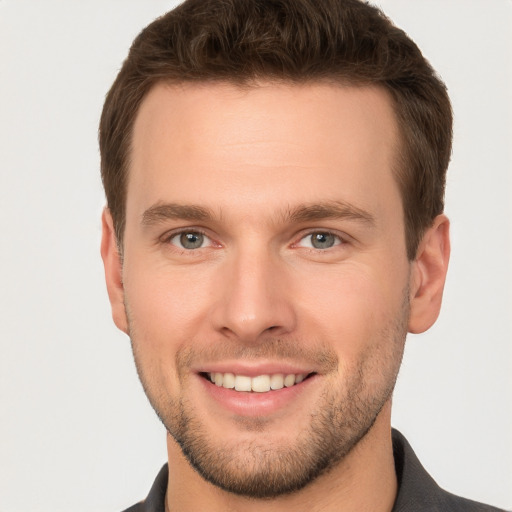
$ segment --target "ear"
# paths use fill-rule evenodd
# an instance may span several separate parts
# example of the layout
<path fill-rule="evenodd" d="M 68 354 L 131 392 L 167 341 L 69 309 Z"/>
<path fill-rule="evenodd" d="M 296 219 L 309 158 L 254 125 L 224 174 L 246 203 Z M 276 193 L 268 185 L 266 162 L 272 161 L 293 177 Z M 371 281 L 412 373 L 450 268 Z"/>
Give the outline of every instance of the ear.
<path fill-rule="evenodd" d="M 408 330 L 412 333 L 420 333 L 429 329 L 437 319 L 439 315 L 450 254 L 449 221 L 445 215 L 438 215 L 431 226 L 425 233 L 418 248 L 415 260 L 412 264 L 411 295 L 411 309 Z"/>
<path fill-rule="evenodd" d="M 102 230 L 101 253 L 104 265 L 106 282 L 109 299 L 111 304 L 113 320 L 116 326 L 125 333 L 128 333 L 128 325 L 124 303 L 124 291 L 122 277 L 122 264 L 116 240 L 112 217 L 108 208 L 105 208 L 102 215 Z"/>

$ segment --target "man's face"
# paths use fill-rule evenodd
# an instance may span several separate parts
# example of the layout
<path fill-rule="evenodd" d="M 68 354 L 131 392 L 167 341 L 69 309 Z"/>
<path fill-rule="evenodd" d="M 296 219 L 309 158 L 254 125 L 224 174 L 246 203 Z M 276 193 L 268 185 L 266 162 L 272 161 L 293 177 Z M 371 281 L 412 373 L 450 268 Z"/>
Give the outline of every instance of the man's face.
<path fill-rule="evenodd" d="M 408 323 L 410 264 L 406 257 L 402 201 L 392 173 L 398 136 L 390 99 L 382 89 L 320 85 L 278 85 L 265 83 L 244 90 L 227 84 L 170 86 L 158 84 L 143 102 L 135 124 L 127 195 L 122 282 L 127 320 L 117 320 L 131 337 L 138 372 L 152 405 L 193 466 L 207 479 L 229 491 L 257 497 L 274 496 L 298 489 L 341 460 L 378 420 L 383 406 L 388 404 L 400 363 Z"/>

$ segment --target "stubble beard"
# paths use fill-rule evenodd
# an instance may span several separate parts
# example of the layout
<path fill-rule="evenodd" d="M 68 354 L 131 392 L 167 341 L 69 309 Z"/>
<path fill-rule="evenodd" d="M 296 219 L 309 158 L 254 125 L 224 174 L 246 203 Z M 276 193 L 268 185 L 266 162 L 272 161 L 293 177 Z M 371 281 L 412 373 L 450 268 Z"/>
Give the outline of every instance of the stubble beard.
<path fill-rule="evenodd" d="M 295 438 L 273 443 L 268 441 L 268 433 L 272 431 L 272 423 L 260 418 L 246 418 L 240 421 L 239 427 L 246 432 L 254 431 L 253 441 L 231 442 L 215 440 L 186 397 L 170 398 L 152 385 L 150 373 L 142 367 L 136 344 L 132 336 L 132 347 L 137 370 L 148 399 L 167 430 L 178 444 L 190 464 L 204 479 L 227 492 L 256 499 L 271 499 L 298 491 L 339 464 L 371 429 L 383 407 L 392 395 L 402 358 L 409 315 L 409 300 L 406 292 L 400 315 L 380 332 L 377 342 L 351 367 L 344 366 L 327 347 L 319 358 L 330 362 L 333 371 L 346 376 L 338 379 L 338 386 L 325 390 L 310 415 L 301 422 L 303 426 Z M 267 353 L 288 355 L 297 351 L 293 343 L 288 344 L 276 339 L 262 350 Z M 191 358 L 190 353 L 185 357 L 177 357 L 178 373 L 186 374 L 185 361 Z M 373 387 L 368 381 L 374 381 L 378 375 L 378 385 Z"/>

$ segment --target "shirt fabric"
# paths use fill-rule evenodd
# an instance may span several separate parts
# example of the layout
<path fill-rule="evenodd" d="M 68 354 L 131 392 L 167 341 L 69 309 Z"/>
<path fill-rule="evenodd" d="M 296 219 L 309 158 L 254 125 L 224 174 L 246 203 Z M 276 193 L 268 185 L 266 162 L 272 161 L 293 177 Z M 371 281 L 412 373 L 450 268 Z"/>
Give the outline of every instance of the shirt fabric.
<path fill-rule="evenodd" d="M 503 510 L 456 496 L 441 489 L 422 466 L 408 442 L 400 432 L 393 430 L 392 434 L 395 465 L 398 483 L 398 492 L 392 512 L 504 512 Z M 146 500 L 128 508 L 123 512 L 165 512 L 165 498 L 168 476 L 168 467 L 166 463 L 159 473 Z"/>

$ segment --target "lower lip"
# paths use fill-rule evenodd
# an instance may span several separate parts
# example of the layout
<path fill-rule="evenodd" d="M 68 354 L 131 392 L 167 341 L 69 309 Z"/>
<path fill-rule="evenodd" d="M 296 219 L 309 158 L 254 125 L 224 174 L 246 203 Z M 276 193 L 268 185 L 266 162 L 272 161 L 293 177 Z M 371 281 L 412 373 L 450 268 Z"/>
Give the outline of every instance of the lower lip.
<path fill-rule="evenodd" d="M 224 408 L 229 411 L 238 415 L 249 417 L 257 417 L 271 415 L 282 409 L 291 405 L 305 392 L 310 389 L 317 379 L 317 375 L 312 375 L 300 383 L 290 387 L 262 393 L 254 392 L 240 392 L 218 386 L 203 377 L 198 375 L 205 392 Z"/>

